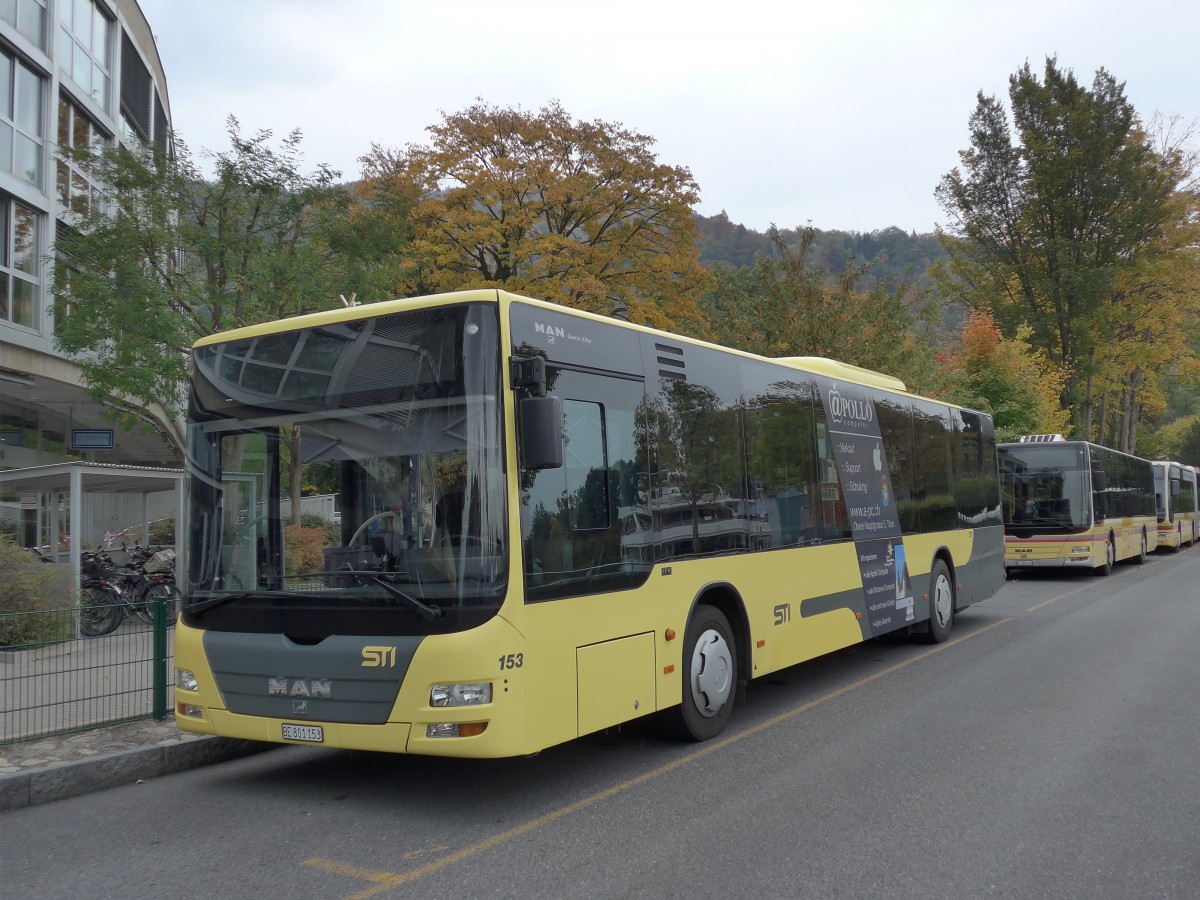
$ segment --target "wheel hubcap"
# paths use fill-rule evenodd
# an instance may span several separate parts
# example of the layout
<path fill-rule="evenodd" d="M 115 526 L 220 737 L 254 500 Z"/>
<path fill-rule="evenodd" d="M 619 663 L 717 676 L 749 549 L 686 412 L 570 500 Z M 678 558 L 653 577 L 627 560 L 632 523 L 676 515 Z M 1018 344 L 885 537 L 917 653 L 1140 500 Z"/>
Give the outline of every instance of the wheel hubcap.
<path fill-rule="evenodd" d="M 935 585 L 934 602 L 934 612 L 937 618 L 938 627 L 945 627 L 949 625 L 952 613 L 953 601 L 949 582 L 947 578 L 939 575 Z"/>
<path fill-rule="evenodd" d="M 730 695 L 733 681 L 733 662 L 731 648 L 723 636 L 714 629 L 709 629 L 700 636 L 693 651 L 691 666 L 692 682 L 691 689 L 695 707 L 704 716 L 708 718 L 716 716 L 724 706 Z"/>

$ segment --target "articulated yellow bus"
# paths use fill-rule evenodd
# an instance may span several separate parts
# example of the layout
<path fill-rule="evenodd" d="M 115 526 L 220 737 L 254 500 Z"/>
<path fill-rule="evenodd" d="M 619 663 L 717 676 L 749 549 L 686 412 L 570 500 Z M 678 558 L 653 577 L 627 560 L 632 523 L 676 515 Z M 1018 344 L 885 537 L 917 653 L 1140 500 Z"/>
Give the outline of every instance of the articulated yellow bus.
<path fill-rule="evenodd" d="M 1149 461 L 1084 441 L 1068 441 L 1060 435 L 1033 435 L 998 446 L 1002 493 L 1004 500 L 1007 567 L 1054 567 L 1091 569 L 1102 575 L 1110 574 L 1115 563 L 1122 561 L 1144 562 L 1148 553 L 1157 547 L 1158 529 L 1155 508 L 1153 467 Z"/>
<path fill-rule="evenodd" d="M 498 291 L 481 290 L 358 306 L 232 331 L 197 342 L 188 419 L 190 550 L 182 615 L 175 633 L 176 719 L 183 730 L 255 740 L 462 757 L 524 755 L 655 712 L 685 739 L 703 740 L 722 731 L 745 682 L 897 629 L 945 641 L 957 611 L 994 593 L 1003 582 L 1003 538 L 993 424 L 987 415 L 912 395 L 894 378 L 824 359 L 768 359 Z M 287 514 L 299 491 L 335 501 L 331 521 L 291 525 Z"/>
<path fill-rule="evenodd" d="M 1158 546 L 1176 551 L 1185 545 L 1195 544 L 1200 528 L 1200 517 L 1197 513 L 1197 503 L 1200 497 L 1197 493 L 1197 474 L 1193 467 L 1170 461 L 1153 461 L 1157 518 Z"/>

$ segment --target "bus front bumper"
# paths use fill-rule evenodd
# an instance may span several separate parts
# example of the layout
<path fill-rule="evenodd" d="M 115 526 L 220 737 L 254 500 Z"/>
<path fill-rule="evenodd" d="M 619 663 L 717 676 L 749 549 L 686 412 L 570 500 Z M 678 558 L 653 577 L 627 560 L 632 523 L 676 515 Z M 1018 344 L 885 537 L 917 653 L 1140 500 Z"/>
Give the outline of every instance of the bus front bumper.
<path fill-rule="evenodd" d="M 1105 542 L 1084 539 L 1076 541 L 1047 543 L 1010 543 L 1006 546 L 1005 557 L 1005 565 L 1007 569 L 1037 568 L 1096 568 L 1103 565 L 1106 555 Z"/>

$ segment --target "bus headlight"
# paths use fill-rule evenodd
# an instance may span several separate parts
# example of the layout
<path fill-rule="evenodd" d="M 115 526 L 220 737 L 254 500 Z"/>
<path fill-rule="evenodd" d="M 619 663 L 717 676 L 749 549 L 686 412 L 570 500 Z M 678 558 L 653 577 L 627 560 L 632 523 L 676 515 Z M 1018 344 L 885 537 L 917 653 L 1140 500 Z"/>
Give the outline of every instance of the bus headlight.
<path fill-rule="evenodd" d="M 175 671 L 175 684 L 176 688 L 194 692 L 198 690 L 198 681 L 193 672 L 177 668 Z"/>
<path fill-rule="evenodd" d="M 433 686 L 430 695 L 430 706 L 435 707 L 453 707 L 489 704 L 492 700 L 492 683 L 469 683 L 467 684 L 442 684 Z"/>
<path fill-rule="evenodd" d="M 1090 545 L 1086 545 L 1082 546 L 1077 546 L 1072 548 L 1071 553 L 1074 554 L 1090 554 L 1091 550 Z"/>

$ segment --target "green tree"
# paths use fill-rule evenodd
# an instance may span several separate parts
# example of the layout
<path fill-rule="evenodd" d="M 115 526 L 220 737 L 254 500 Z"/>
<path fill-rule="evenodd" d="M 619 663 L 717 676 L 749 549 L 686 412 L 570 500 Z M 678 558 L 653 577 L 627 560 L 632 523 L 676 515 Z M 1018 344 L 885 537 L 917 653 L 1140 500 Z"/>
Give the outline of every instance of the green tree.
<path fill-rule="evenodd" d="M 1194 417 L 1190 423 L 1190 427 L 1183 431 L 1176 453 L 1171 457 L 1191 465 L 1200 466 L 1200 417 Z"/>
<path fill-rule="evenodd" d="M 960 153 L 962 165 L 943 177 L 935 194 L 950 219 L 950 234 L 964 239 L 946 243 L 966 299 L 992 308 L 1004 332 L 1011 337 L 1023 322 L 1032 328 L 1032 344 L 1047 351 L 1065 377 L 1061 404 L 1072 413 L 1079 435 L 1091 435 L 1094 377 L 1110 336 L 1104 322 L 1123 272 L 1153 252 L 1167 230 L 1182 224 L 1172 196 L 1180 175 L 1176 160 L 1157 151 L 1142 131 L 1122 85 L 1101 68 L 1088 89 L 1050 57 L 1040 81 L 1027 64 L 1011 77 L 1009 90 L 1015 134 L 1000 100 L 980 94 L 970 120 L 970 149 Z"/>
<path fill-rule="evenodd" d="M 376 145 L 363 161 L 368 188 L 376 198 L 420 199 L 415 208 L 413 251 L 400 289 L 407 293 L 497 286 L 602 314 L 621 312 L 633 321 L 700 334 L 707 328 L 696 303 L 711 280 L 698 261 L 692 206 L 698 201 L 698 188 L 688 169 L 661 164 L 652 151 L 653 139 L 614 123 L 573 121 L 556 101 L 534 114 L 515 108 L 496 107 L 480 102 L 429 127 L 431 144 L 392 151 Z"/>
<path fill-rule="evenodd" d="M 191 345 L 196 339 L 221 330 L 330 307 L 342 291 L 345 254 L 330 244 L 327 232 L 342 221 L 355 198 L 335 184 L 337 173 L 322 165 L 309 174 L 301 170 L 299 131 L 292 132 L 275 148 L 268 130 L 243 138 L 236 119 L 228 119 L 229 149 L 213 155 L 214 176 L 206 181 L 184 142 L 176 139 L 174 156 L 117 147 L 77 159 L 100 187 L 99 202 L 57 237 L 58 258 L 52 289 L 56 310 L 56 343 L 61 350 L 76 355 L 87 383 L 101 399 L 122 398 L 129 407 L 149 407 L 158 401 L 172 411 L 181 405 L 187 382 Z"/>
<path fill-rule="evenodd" d="M 883 371 L 909 381 L 912 388 L 931 393 L 939 384 L 933 353 L 921 328 L 933 314 L 932 307 L 919 315 L 912 306 L 907 282 L 879 281 L 867 290 L 858 285 L 870 268 L 851 259 L 833 280 L 811 258 L 816 232 L 811 228 L 799 229 L 797 244 L 789 245 L 783 232 L 772 226 L 768 234 L 774 252 L 758 254 L 754 266 L 740 269 L 716 266 L 717 289 L 706 299 L 705 309 L 722 343 L 769 357 L 822 356 Z"/>

